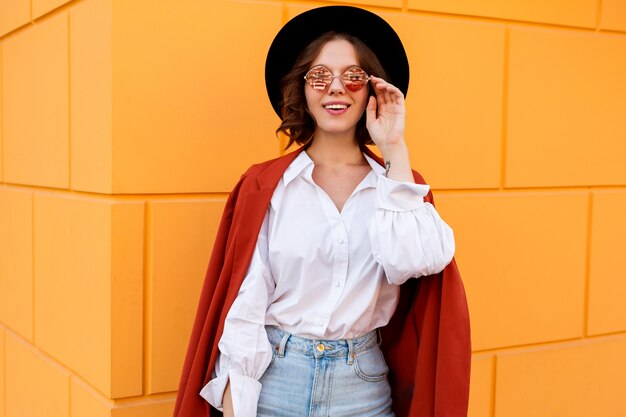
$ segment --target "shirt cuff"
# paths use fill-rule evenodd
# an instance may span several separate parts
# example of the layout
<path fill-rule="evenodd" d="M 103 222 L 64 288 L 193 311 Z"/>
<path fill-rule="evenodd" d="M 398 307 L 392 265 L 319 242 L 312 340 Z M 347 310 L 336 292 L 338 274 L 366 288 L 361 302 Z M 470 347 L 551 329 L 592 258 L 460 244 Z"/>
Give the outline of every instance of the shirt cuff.
<path fill-rule="evenodd" d="M 248 376 L 236 373 L 234 370 L 230 370 L 229 375 L 231 383 L 231 392 L 233 403 L 233 407 L 234 415 L 238 417 L 256 417 L 258 402 L 262 386 L 260 382 L 253 378 Z"/>
<path fill-rule="evenodd" d="M 223 411 L 223 399 L 224 391 L 229 380 L 234 414 L 237 417 L 256 417 L 258 401 L 262 386 L 260 382 L 253 378 L 239 373 L 235 370 L 231 369 L 226 373 L 212 380 L 201 390 L 200 395 L 219 411 Z"/>
<path fill-rule="evenodd" d="M 229 379 L 228 377 L 228 373 L 224 372 L 219 376 L 211 380 L 204 386 L 200 392 L 200 396 L 204 398 L 210 404 L 219 411 L 223 411 L 223 395 L 227 384 Z"/>
<path fill-rule="evenodd" d="M 400 182 L 393 180 L 381 175 L 378 178 L 376 204 L 377 208 L 392 211 L 409 211 L 414 210 L 424 205 L 424 198 L 428 193 L 430 189 L 429 185 L 411 183 L 407 182 Z"/>

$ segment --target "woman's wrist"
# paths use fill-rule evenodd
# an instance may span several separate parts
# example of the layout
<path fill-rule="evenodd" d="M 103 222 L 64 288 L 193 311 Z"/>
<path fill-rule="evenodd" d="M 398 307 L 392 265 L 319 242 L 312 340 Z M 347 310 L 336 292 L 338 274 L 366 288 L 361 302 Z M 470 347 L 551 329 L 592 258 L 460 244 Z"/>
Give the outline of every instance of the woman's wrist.
<path fill-rule="evenodd" d="M 397 181 L 404 182 L 414 182 L 414 180 L 411 168 L 408 150 L 404 141 L 392 144 L 388 144 L 383 147 L 379 147 L 385 166 L 387 178 Z"/>

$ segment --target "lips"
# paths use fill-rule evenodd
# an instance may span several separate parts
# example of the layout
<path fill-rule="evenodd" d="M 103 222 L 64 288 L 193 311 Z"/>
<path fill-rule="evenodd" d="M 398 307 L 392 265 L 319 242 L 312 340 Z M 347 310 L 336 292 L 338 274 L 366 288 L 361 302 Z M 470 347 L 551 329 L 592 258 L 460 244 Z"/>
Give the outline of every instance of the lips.
<path fill-rule="evenodd" d="M 343 110 L 348 108 L 350 106 L 346 104 L 327 104 L 323 106 L 325 109 L 334 110 Z"/>
<path fill-rule="evenodd" d="M 342 114 L 346 112 L 350 106 L 350 104 L 349 103 L 341 102 L 330 102 L 323 104 L 324 109 L 329 113 L 333 115 L 338 115 Z"/>

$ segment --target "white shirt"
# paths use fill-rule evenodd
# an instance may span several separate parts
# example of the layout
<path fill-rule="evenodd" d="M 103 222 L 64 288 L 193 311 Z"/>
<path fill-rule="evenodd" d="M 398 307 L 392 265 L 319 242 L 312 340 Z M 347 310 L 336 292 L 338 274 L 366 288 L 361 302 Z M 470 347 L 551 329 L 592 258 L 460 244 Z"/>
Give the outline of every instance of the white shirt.
<path fill-rule="evenodd" d="M 388 323 L 397 305 L 400 285 L 410 278 L 439 273 L 452 259 L 455 248 L 452 230 L 445 224 L 431 204 L 422 201 L 430 186 L 398 182 L 385 178 L 385 169 L 365 155 L 372 169 L 348 198 L 340 213 L 328 196 L 312 179 L 314 163 L 304 150 L 288 167 L 275 190 L 260 231 L 250 265 L 237 297 L 227 315 L 222 336 L 218 345 L 220 353 L 213 378 L 199 393 L 212 405 L 222 411 L 222 399 L 226 383 L 230 382 L 235 417 L 255 417 L 261 385 L 258 381 L 268 367 L 272 357 L 272 350 L 264 326 L 273 325 L 292 334 L 311 339 L 342 339 L 359 337 Z"/>

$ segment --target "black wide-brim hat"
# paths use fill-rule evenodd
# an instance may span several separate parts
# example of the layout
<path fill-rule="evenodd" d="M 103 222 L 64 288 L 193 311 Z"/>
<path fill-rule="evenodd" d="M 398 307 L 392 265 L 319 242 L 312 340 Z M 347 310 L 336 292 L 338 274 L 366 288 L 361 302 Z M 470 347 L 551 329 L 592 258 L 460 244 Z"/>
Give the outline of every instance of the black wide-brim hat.
<path fill-rule="evenodd" d="M 406 97 L 409 81 L 409 65 L 405 50 L 400 39 L 397 34 L 389 24 L 379 16 L 366 10 L 349 6 L 328 6 L 310 10 L 298 15 L 285 24 L 273 40 L 267 55 L 265 69 L 266 87 L 270 101 L 277 115 L 281 118 L 281 80 L 292 68 L 301 52 L 314 40 L 324 33 L 331 31 L 350 34 L 358 38 L 370 48 L 378 58 L 389 77 L 388 81 L 400 89 Z"/>

